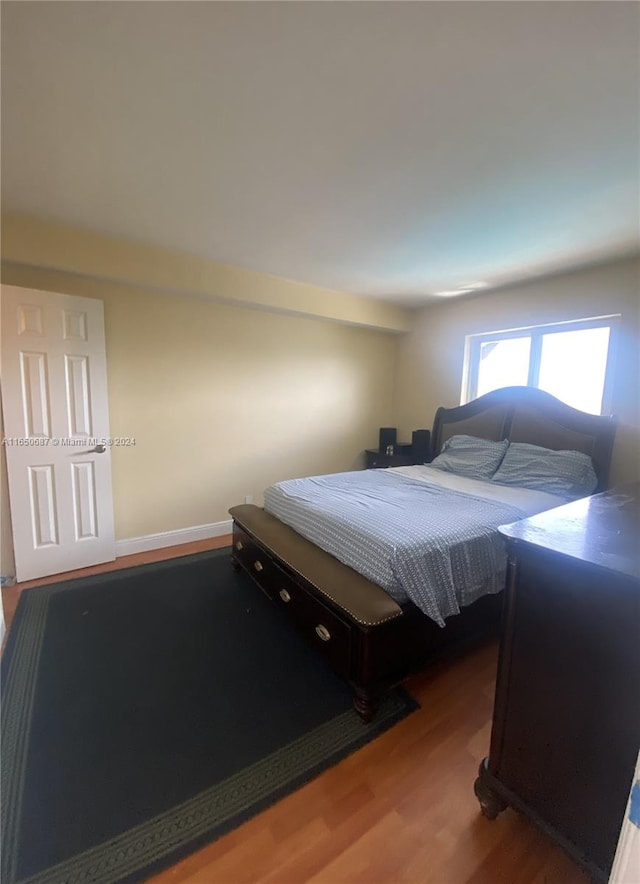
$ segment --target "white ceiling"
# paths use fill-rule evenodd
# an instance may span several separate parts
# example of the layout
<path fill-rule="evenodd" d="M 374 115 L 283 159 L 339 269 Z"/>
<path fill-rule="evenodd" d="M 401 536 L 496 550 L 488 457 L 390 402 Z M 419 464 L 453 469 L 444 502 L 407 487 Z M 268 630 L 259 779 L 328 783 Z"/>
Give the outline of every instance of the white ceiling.
<path fill-rule="evenodd" d="M 3 2 L 2 15 L 2 209 L 330 287 L 410 304 L 478 282 L 496 285 L 629 253 L 637 247 L 639 218 L 638 4 L 623 2 L 61 2 Z"/>

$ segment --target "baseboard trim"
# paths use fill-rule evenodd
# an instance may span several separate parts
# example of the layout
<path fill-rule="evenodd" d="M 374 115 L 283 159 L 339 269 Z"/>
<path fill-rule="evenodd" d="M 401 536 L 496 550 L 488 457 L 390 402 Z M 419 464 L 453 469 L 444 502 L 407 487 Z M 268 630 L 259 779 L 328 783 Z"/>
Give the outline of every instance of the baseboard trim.
<path fill-rule="evenodd" d="M 148 551 L 221 536 L 232 533 L 232 520 L 225 521 L 176 530 L 116 541 L 115 546 L 116 557 L 120 557 Z"/>

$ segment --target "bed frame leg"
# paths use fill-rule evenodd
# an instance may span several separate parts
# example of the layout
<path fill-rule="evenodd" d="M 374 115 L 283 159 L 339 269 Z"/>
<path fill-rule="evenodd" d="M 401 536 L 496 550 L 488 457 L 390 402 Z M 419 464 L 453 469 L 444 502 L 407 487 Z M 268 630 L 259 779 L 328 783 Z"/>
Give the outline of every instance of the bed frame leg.
<path fill-rule="evenodd" d="M 372 695 L 364 689 L 354 689 L 353 705 L 359 716 L 367 723 L 371 721 L 375 713 L 377 705 Z"/>

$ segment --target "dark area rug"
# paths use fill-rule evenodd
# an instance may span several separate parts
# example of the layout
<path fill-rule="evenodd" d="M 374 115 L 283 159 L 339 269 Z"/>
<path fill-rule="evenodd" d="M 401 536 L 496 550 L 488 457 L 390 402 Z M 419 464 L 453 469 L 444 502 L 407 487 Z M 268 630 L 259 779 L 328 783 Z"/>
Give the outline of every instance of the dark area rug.
<path fill-rule="evenodd" d="M 2 663 L 2 883 L 28 882 L 138 882 L 241 823 L 393 725 L 418 705 L 404 691 L 392 692 L 370 725 L 364 724 L 351 708 L 351 692 L 301 640 L 278 611 L 246 576 L 231 569 L 229 550 L 220 550 L 24 591 L 21 597 Z"/>

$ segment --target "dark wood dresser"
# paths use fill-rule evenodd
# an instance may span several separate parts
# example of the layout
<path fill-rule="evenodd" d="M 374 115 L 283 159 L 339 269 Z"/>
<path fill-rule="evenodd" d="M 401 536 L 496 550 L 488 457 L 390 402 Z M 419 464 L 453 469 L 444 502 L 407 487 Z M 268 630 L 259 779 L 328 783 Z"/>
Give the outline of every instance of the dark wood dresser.
<path fill-rule="evenodd" d="M 492 819 L 509 804 L 529 817 L 587 869 L 595 880 L 608 881 L 640 745 L 640 486 L 636 483 L 571 503 L 500 529 L 507 543 L 509 563 L 490 752 L 481 765 L 475 788 L 484 814 Z"/>

